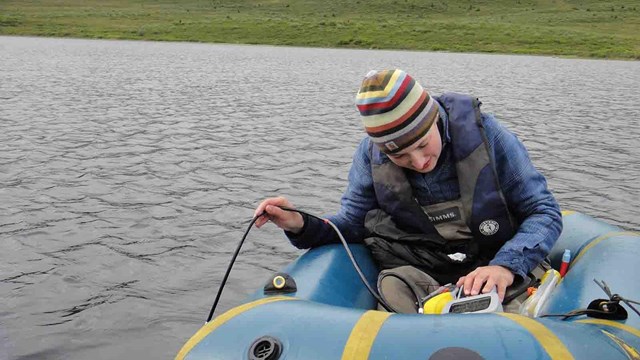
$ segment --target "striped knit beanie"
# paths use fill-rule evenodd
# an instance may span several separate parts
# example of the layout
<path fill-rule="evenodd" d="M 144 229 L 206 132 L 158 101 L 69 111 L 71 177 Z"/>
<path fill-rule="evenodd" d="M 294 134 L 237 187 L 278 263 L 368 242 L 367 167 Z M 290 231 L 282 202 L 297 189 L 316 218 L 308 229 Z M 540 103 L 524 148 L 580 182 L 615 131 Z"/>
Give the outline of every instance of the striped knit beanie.
<path fill-rule="evenodd" d="M 362 117 L 365 129 L 373 142 L 385 153 L 397 153 L 423 137 L 428 131 L 438 116 L 438 107 L 432 97 L 412 77 L 402 70 L 396 69 L 394 70 L 370 71 L 365 77 L 356 98 L 356 105 Z"/>

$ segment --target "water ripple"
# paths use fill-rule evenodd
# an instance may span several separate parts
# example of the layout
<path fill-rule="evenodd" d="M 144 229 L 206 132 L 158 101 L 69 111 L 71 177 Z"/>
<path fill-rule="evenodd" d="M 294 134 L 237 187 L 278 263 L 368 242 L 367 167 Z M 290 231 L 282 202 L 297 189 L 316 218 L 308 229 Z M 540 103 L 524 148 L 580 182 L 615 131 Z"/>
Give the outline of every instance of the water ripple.
<path fill-rule="evenodd" d="M 435 94 L 450 91 L 471 93 L 483 100 L 483 110 L 493 113 L 523 140 L 563 208 L 586 212 L 629 230 L 640 229 L 637 207 L 640 202 L 640 151 L 635 142 L 640 133 L 640 103 L 630 100 L 640 98 L 640 63 L 634 62 L 575 60 L 520 56 L 284 48 L 181 43 L 124 42 L 0 37 L 0 206 L 0 240 L 4 246 L 0 261 L 0 300 L 9 310 L 0 314 L 16 359 L 108 359 L 120 357 L 170 358 L 203 322 L 234 250 L 250 221 L 255 207 L 263 197 L 285 194 L 299 207 L 321 216 L 336 211 L 346 184 L 352 153 L 364 133 L 352 100 L 363 75 L 371 68 L 400 67 L 410 72 Z M 224 311 L 262 286 L 267 277 L 300 254 L 273 225 L 251 231 L 229 279 L 219 310 Z"/>

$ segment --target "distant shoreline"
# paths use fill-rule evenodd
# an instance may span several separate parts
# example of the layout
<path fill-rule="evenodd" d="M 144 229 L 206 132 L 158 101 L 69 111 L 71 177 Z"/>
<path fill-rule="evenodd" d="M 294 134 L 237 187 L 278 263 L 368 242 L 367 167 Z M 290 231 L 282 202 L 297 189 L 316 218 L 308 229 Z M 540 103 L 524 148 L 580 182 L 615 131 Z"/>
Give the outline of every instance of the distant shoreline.
<path fill-rule="evenodd" d="M 262 0 L 227 0 L 141 1 L 113 0 L 106 2 L 95 0 L 70 0 L 25 2 L 14 0 L 5 0 L 0 5 L 0 35 L 8 35 L 96 39 L 142 40 L 212 43 L 279 45 L 309 47 L 459 52 L 554 56 L 572 58 L 640 60 L 640 5 L 630 0 L 614 0 L 605 4 L 595 0 L 571 4 L 532 0 L 498 0 L 487 3 L 468 1 L 381 0 L 351 0 L 347 2 L 339 0 Z"/>

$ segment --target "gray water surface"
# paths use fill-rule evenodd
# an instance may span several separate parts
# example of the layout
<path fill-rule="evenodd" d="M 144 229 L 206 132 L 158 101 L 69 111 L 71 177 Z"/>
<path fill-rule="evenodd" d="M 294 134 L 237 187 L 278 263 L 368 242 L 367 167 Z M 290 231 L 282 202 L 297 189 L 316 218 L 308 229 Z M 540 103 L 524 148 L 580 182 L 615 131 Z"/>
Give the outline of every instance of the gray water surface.
<path fill-rule="evenodd" d="M 547 57 L 384 51 L 314 49 L 256 46 L 0 37 L 0 280 L 0 358 L 57 359 L 172 358 L 204 322 L 230 258 L 262 197 L 285 194 L 300 208 L 320 215 L 335 212 L 344 189 L 352 152 L 364 133 L 353 100 L 361 79 L 370 69 L 403 68 L 435 94 L 451 91 L 473 94 L 483 100 L 483 111 L 492 112 L 524 141 L 537 167 L 547 176 L 549 184 L 564 209 L 581 211 L 627 229 L 638 230 L 640 131 L 640 62 L 559 59 Z M 227 310 L 261 286 L 267 277 L 300 254 L 273 225 L 251 232 L 229 280 L 217 313 Z"/>

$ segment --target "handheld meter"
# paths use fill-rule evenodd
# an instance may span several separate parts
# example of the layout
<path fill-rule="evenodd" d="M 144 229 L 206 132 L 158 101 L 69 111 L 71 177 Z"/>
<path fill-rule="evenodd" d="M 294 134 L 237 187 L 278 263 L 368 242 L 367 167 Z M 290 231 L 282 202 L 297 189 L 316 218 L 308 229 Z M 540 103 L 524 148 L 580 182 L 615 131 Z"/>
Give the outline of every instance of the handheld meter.
<path fill-rule="evenodd" d="M 502 312 L 503 308 L 498 296 L 495 286 L 490 293 L 481 294 L 465 297 L 459 297 L 464 293 L 460 287 L 457 297 L 446 304 L 442 310 L 442 314 L 453 313 L 479 313 Z"/>

